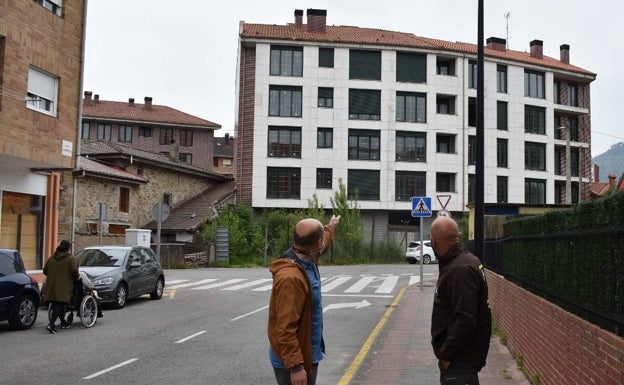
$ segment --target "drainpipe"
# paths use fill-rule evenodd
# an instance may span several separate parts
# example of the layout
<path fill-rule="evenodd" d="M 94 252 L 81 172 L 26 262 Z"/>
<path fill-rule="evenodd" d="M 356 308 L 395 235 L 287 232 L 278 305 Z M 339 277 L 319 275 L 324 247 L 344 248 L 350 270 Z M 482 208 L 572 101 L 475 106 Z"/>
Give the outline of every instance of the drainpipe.
<path fill-rule="evenodd" d="M 84 0 L 83 21 L 82 35 L 81 54 L 79 90 L 78 119 L 78 124 L 76 146 L 76 169 L 80 169 L 80 156 L 81 140 L 82 124 L 83 102 L 84 65 L 85 61 L 84 55 L 86 43 L 86 36 L 87 16 L 88 0 Z M 72 215 L 71 222 L 71 231 L 70 240 L 72 247 L 72 254 L 76 251 L 74 250 L 75 242 L 75 231 L 76 225 L 75 221 L 76 215 L 76 208 L 77 178 L 73 177 L 72 200 L 72 207 L 71 211 Z"/>

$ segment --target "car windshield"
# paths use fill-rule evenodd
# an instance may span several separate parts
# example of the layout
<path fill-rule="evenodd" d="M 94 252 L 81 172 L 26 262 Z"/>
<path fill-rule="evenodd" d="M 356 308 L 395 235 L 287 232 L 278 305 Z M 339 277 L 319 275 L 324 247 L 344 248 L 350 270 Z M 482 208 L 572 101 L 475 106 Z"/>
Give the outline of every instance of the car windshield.
<path fill-rule="evenodd" d="M 104 250 L 98 249 L 85 249 L 78 253 L 76 256 L 79 262 L 80 266 L 118 266 L 116 267 L 124 266 L 127 253 L 127 251 L 122 249 L 108 249 Z"/>

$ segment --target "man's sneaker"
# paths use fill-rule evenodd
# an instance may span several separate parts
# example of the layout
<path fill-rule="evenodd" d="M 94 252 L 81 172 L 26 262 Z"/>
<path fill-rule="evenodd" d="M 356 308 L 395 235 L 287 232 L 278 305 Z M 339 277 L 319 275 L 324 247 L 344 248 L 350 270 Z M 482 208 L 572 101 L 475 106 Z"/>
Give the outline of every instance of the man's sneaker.
<path fill-rule="evenodd" d="M 47 331 L 52 334 L 56 334 L 57 332 L 56 328 L 52 327 L 54 326 L 48 325 L 47 324 L 46 329 Z"/>
<path fill-rule="evenodd" d="M 61 323 L 61 329 L 67 329 L 71 327 L 71 324 L 65 323 Z"/>

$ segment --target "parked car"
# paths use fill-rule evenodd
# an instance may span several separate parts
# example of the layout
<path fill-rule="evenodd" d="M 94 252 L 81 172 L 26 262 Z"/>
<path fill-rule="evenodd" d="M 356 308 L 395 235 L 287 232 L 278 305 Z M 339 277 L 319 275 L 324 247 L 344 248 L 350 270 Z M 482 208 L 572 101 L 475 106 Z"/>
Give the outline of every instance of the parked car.
<path fill-rule="evenodd" d="M 76 256 L 80 264 L 79 270 L 87 274 L 103 303 L 111 303 L 116 308 L 123 308 L 127 300 L 145 294 L 150 294 L 152 299 L 157 300 L 162 297 L 165 281 L 164 272 L 154 253 L 150 248 L 141 246 L 96 246 L 83 249 Z"/>
<path fill-rule="evenodd" d="M 410 242 L 407 248 L 405 257 L 407 262 L 411 264 L 419 263 L 421 254 L 420 247 L 420 242 Z M 431 241 L 424 241 L 423 258 L 423 263 L 428 264 L 436 261 L 435 254 L 431 246 Z"/>
<path fill-rule="evenodd" d="M 32 327 L 36 321 L 41 294 L 38 283 L 34 278 L 27 274 L 19 251 L 11 249 L 0 249 L 0 321 L 8 321 L 11 327 L 15 329 L 28 329 Z"/>

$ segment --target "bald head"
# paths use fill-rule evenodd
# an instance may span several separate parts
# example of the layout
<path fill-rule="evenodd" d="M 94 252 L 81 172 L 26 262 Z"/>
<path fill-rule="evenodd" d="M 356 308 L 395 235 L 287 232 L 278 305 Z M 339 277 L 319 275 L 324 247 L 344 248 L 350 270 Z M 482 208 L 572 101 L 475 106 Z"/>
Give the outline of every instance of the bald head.
<path fill-rule="evenodd" d="M 316 248 L 323 235 L 323 225 L 319 220 L 312 218 L 307 218 L 298 222 L 294 231 L 294 244 L 299 248 L 304 250 Z"/>
<path fill-rule="evenodd" d="M 456 245 L 460 243 L 461 239 L 461 233 L 458 224 L 451 217 L 438 217 L 432 222 L 430 233 L 432 245 L 436 254 L 439 255 L 443 255 Z"/>

